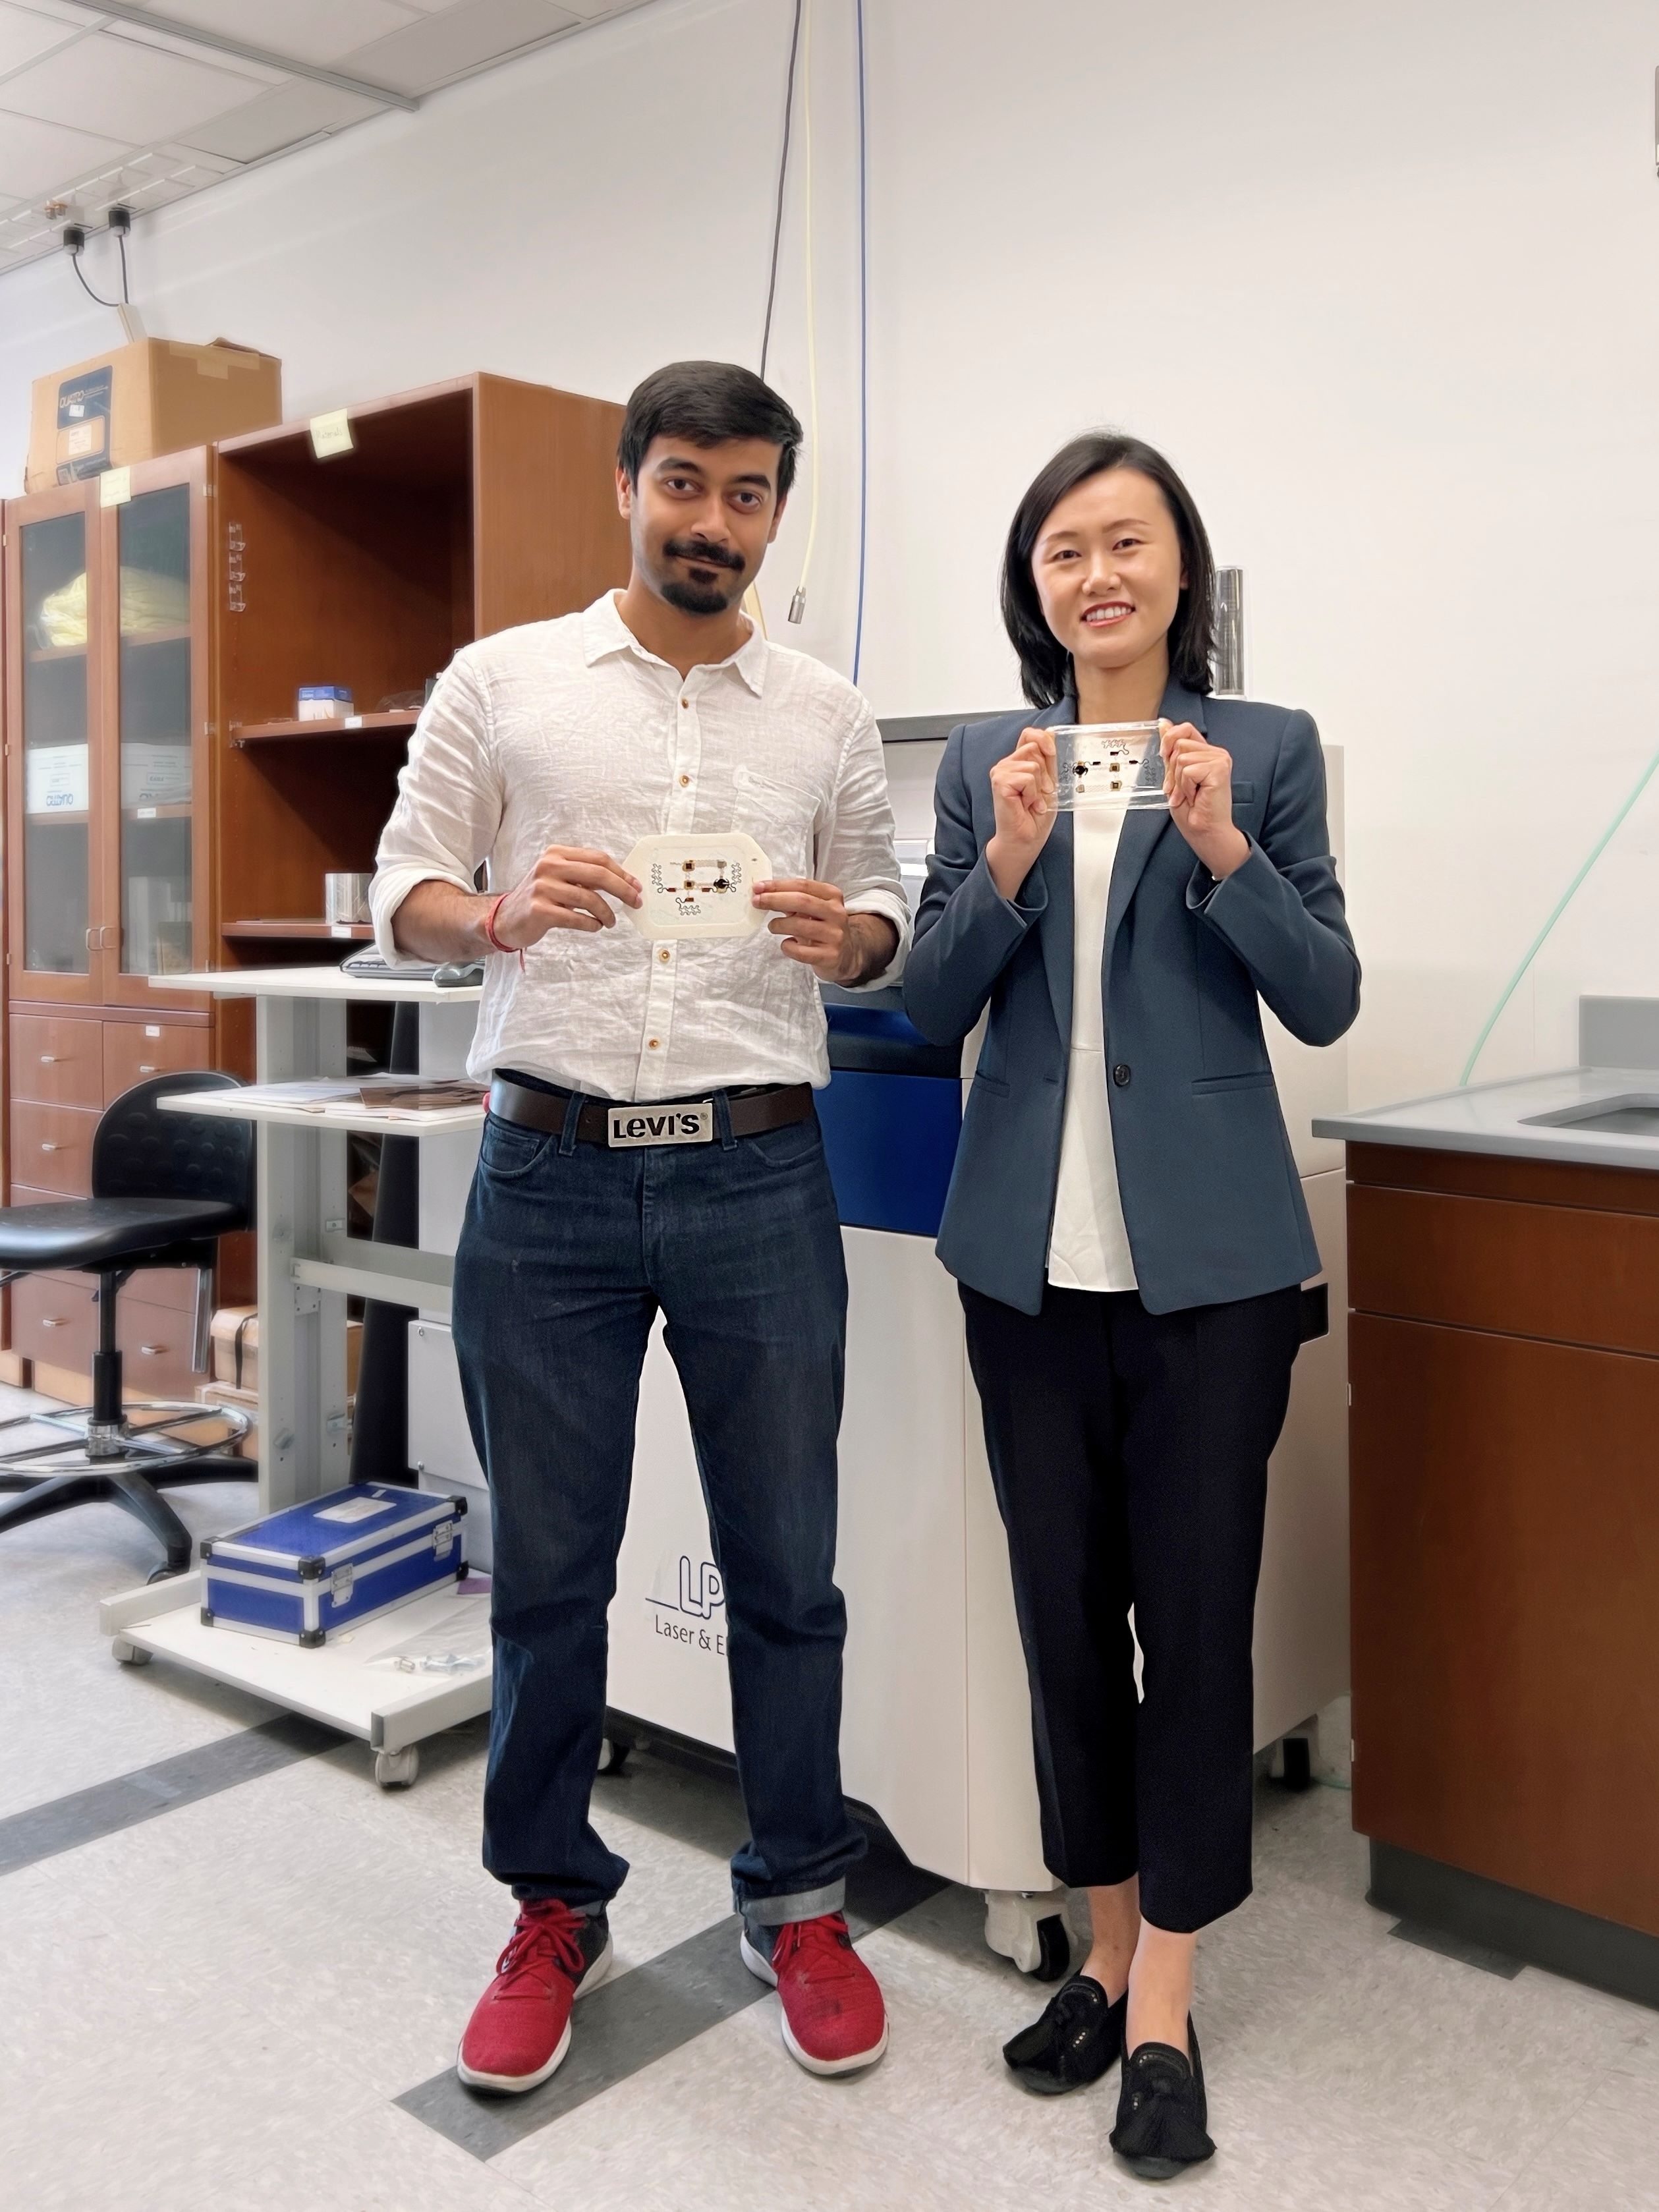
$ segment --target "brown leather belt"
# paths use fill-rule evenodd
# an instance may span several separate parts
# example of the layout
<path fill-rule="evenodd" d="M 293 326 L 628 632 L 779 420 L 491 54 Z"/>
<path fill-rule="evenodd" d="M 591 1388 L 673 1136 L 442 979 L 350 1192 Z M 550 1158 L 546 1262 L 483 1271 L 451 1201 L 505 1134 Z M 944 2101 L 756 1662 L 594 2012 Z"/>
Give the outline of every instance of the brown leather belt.
<path fill-rule="evenodd" d="M 712 1142 L 719 1134 L 712 1093 L 702 1097 L 646 1103 L 616 1103 L 588 1099 L 580 1109 L 576 1132 L 579 1140 L 618 1148 Z M 730 1127 L 734 1137 L 751 1136 L 803 1121 L 813 1112 L 811 1086 L 804 1084 L 753 1091 L 727 1093 Z M 563 1132 L 571 1093 L 564 1091 L 532 1089 L 497 1073 L 492 1080 L 488 1102 L 491 1115 L 512 1124 L 558 1134 Z"/>

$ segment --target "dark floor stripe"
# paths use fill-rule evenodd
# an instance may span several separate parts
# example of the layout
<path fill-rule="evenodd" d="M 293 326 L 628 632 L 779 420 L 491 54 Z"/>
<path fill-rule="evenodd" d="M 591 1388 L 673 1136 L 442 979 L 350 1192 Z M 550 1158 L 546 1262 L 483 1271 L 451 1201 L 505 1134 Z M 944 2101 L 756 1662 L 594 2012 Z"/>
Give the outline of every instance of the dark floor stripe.
<path fill-rule="evenodd" d="M 464 2088 L 452 2068 L 396 2100 L 400 2107 L 483 2160 L 495 2156 L 772 1993 L 741 1964 L 738 1918 L 733 1915 L 603 1985 L 579 2003 L 570 2053 L 558 2072 L 540 2088 L 517 2098 L 482 2097 Z M 862 1935 L 897 1917 L 948 1886 L 939 1878 L 910 1867 L 886 1836 L 873 1836 L 869 1856 L 848 1876 L 848 1919 L 854 1935 Z"/>
<path fill-rule="evenodd" d="M 337 1733 L 297 1715 L 283 1715 L 75 1793 L 0 1819 L 0 1875 L 137 1825 L 185 1804 L 192 1803 L 336 1747 L 343 1740 Z"/>

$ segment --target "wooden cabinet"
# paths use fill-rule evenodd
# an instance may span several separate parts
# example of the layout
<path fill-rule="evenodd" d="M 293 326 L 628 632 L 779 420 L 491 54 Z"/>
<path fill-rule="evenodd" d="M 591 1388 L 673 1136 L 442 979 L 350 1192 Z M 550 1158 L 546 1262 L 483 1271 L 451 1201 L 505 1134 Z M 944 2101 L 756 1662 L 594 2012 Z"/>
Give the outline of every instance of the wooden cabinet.
<path fill-rule="evenodd" d="M 134 467 L 129 500 L 105 507 L 98 478 L 11 502 L 8 509 L 9 993 L 12 1001 L 157 1006 L 150 976 L 205 965 L 209 945 L 204 838 L 210 753 L 209 721 L 209 456 L 201 451 Z"/>
<path fill-rule="evenodd" d="M 1358 1145 L 1351 1148 L 1350 1219 L 1354 1812 L 1356 1826 L 1377 1842 L 1645 1935 L 1659 1936 L 1659 1176 Z"/>
<path fill-rule="evenodd" d="M 325 874 L 370 872 L 424 691 L 463 645 L 503 628 L 579 610 L 629 574 L 628 537 L 615 502 L 615 449 L 623 410 L 610 403 L 482 374 L 349 410 L 350 447 L 319 460 L 305 423 L 246 434 L 219 447 L 215 472 L 224 585 L 219 606 L 216 718 L 221 728 L 215 910 L 228 963 L 340 957 L 323 912 Z M 331 724 L 295 720 L 296 690 L 325 684 L 349 690 L 355 714 Z"/>
<path fill-rule="evenodd" d="M 252 1073 L 253 1028 L 248 1007 L 155 986 L 152 978 L 214 967 L 337 958 L 365 927 L 331 930 L 324 919 L 324 875 L 369 871 L 426 687 L 461 646 L 501 628 L 577 611 L 628 575 L 627 533 L 615 507 L 614 453 L 623 410 L 610 403 L 482 374 L 349 410 L 349 447 L 320 460 L 301 422 L 133 467 L 129 499 L 107 506 L 99 478 L 9 502 L 5 509 L 3 664 L 7 830 L 7 1193 L 15 1203 L 84 1192 L 92 1131 L 101 1107 L 149 1073 L 205 1066 Z M 33 1291 L 17 1304 L 16 1345 L 71 1374 L 78 1323 Z M 349 686 L 356 713 L 331 724 L 294 720 L 301 686 Z M 222 1252 L 220 1297 L 233 1304 L 252 1295 L 250 1239 Z M 171 1312 L 190 1279 L 154 1276 L 130 1285 L 122 1300 Z M 177 1349 L 137 1353 L 159 1373 Z"/>

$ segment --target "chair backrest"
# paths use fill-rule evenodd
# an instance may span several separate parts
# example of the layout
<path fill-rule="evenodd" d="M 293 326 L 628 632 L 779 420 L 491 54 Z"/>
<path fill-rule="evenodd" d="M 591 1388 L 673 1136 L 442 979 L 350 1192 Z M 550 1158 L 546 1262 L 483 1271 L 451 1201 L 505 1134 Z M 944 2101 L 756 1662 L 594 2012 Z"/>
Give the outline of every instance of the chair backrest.
<path fill-rule="evenodd" d="M 155 1103 L 160 1097 L 240 1087 L 237 1079 L 220 1072 L 187 1071 L 149 1079 L 126 1091 L 104 1110 L 94 1135 L 91 1166 L 91 1194 L 97 1198 L 123 1197 L 207 1199 L 237 1206 L 251 1225 L 255 1206 L 255 1133 L 253 1123 L 160 1109 Z"/>

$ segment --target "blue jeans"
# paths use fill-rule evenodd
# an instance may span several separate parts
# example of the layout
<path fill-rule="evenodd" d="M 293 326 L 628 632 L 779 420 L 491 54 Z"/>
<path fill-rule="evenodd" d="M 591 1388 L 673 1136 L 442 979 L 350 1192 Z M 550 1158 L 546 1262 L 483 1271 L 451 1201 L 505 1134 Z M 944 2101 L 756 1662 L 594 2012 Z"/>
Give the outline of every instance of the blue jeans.
<path fill-rule="evenodd" d="M 846 1607 L 833 1578 L 847 1291 L 840 1229 L 817 1120 L 734 1139 L 724 1094 L 716 1094 L 717 1138 L 708 1145 L 614 1151 L 575 1139 L 574 1101 L 561 1136 L 488 1119 L 454 1269 L 453 1331 L 471 1431 L 493 1496 L 495 1686 L 484 1808 L 484 1865 L 521 1898 L 558 1897 L 577 1910 L 599 1911 L 620 1888 L 628 1864 L 604 1844 L 587 1816 L 604 1725 L 609 1607 L 629 1499 L 641 1365 L 659 1310 L 687 1401 L 716 1564 L 724 1583 L 736 1751 L 750 1835 L 732 1859 L 734 1901 L 757 1925 L 841 1909 L 846 1870 L 866 1848 L 842 1796 L 838 1747 Z"/>

